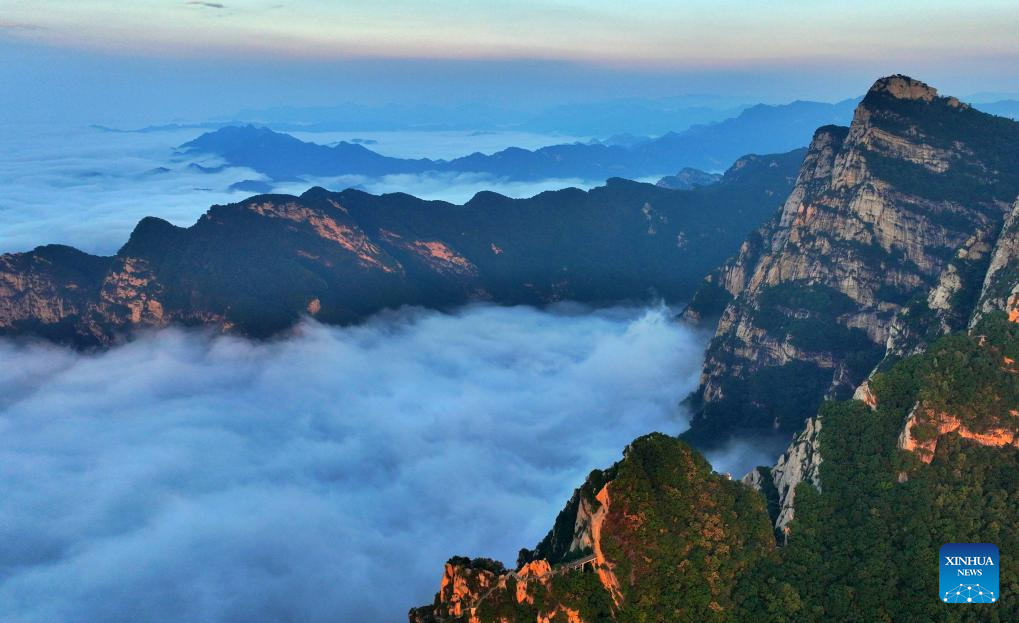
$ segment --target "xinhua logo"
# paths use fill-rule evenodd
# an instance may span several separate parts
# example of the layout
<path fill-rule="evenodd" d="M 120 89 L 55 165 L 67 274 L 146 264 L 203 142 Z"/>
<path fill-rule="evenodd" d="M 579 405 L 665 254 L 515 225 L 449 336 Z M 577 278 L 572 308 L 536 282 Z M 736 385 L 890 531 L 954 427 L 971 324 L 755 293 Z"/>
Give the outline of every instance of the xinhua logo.
<path fill-rule="evenodd" d="M 984 543 L 952 543 L 941 546 L 939 557 L 939 588 L 941 601 L 947 603 L 995 603 L 999 598 L 999 550 L 995 545 Z"/>

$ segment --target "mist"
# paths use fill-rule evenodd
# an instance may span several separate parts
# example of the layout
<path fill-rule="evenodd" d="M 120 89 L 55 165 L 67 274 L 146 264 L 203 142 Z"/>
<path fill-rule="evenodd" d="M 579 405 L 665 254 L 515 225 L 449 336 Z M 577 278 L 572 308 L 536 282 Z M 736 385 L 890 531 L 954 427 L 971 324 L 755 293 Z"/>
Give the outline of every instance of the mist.
<path fill-rule="evenodd" d="M 299 194 L 316 185 L 339 191 L 352 186 L 374 193 L 403 192 L 424 198 L 463 203 L 483 189 L 515 197 L 530 197 L 543 191 L 571 187 L 588 188 L 603 184 L 604 180 L 553 179 L 530 182 L 511 182 L 483 174 L 430 173 L 373 178 L 351 175 L 274 184 L 255 171 L 241 167 L 223 167 L 218 158 L 179 156 L 174 148 L 200 135 L 203 130 L 187 129 L 152 132 L 109 132 L 87 127 L 0 125 L 0 253 L 30 250 L 39 245 L 55 243 L 71 245 L 90 253 L 109 255 L 116 252 L 142 217 L 155 215 L 179 226 L 191 226 L 211 205 L 238 202 L 256 193 L 230 188 L 237 182 L 252 180 L 266 182 L 273 192 Z M 453 157 L 477 151 L 494 152 L 512 145 L 530 147 L 572 141 L 573 137 L 517 132 L 476 133 L 466 132 L 408 132 L 301 134 L 302 138 L 324 143 L 355 138 L 373 142 L 367 146 L 384 154 L 399 157 Z M 206 166 L 205 172 L 190 165 Z"/>
<path fill-rule="evenodd" d="M 82 354 L 49 345 L 0 342 L 0 607 L 0 619 L 29 623 L 49 621 L 403 621 L 409 607 L 429 602 L 439 585 L 443 564 L 450 555 L 490 556 L 512 564 L 520 547 L 532 547 L 551 526 L 558 511 L 591 469 L 611 465 L 631 439 L 655 430 L 676 435 L 687 427 L 687 414 L 677 405 L 696 385 L 707 337 L 676 322 L 668 308 L 591 309 L 573 305 L 548 309 L 471 306 L 451 315 L 411 308 L 382 314 L 357 327 L 336 328 L 305 321 L 288 337 L 265 343 L 174 329 L 160 331 L 99 354 Z M 722 463 L 715 457 L 718 472 L 737 468 Z"/>

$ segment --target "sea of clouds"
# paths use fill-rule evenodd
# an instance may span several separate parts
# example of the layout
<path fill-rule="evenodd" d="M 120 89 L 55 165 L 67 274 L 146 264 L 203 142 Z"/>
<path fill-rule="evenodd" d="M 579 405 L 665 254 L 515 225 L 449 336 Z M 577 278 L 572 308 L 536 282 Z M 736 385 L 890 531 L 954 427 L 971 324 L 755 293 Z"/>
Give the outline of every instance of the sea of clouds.
<path fill-rule="evenodd" d="M 431 602 L 445 559 L 454 554 L 495 557 L 512 565 L 519 547 L 533 546 L 551 526 L 559 509 L 592 468 L 610 466 L 631 439 L 654 430 L 675 434 L 687 428 L 687 414 L 677 405 L 696 385 L 706 337 L 676 322 L 668 309 L 558 307 L 550 309 L 471 306 L 451 315 L 412 308 L 381 314 L 360 326 L 337 328 L 307 322 L 286 338 L 264 343 L 171 328 L 101 353 L 83 354 L 52 346 L 0 341 L 0 620 L 23 622 L 252 621 L 403 621 L 408 607 Z M 742 447 L 737 454 L 710 457 L 719 471 L 740 469 L 772 458 Z"/>
<path fill-rule="evenodd" d="M 268 182 L 260 173 L 241 167 L 218 168 L 222 163 L 213 157 L 183 156 L 174 149 L 204 132 L 199 129 L 181 129 L 152 132 L 112 132 L 90 127 L 0 125 L 0 253 L 30 250 L 36 246 L 51 243 L 69 244 L 91 253 L 113 254 L 126 240 L 136 223 L 145 216 L 157 216 L 180 226 L 190 226 L 212 205 L 239 201 L 255 193 L 229 189 L 232 184 L 247 180 Z M 273 185 L 273 192 L 300 194 L 315 184 L 336 191 L 355 186 L 371 193 L 404 192 L 424 198 L 463 203 L 482 190 L 490 190 L 514 197 L 529 197 L 546 190 L 572 187 L 588 188 L 603 184 L 604 180 L 552 179 L 529 182 L 512 182 L 481 174 L 429 173 L 418 175 L 393 175 L 376 178 L 353 175 L 310 179 Z M 375 133 L 299 133 L 300 138 L 325 144 L 358 138 L 375 142 L 367 147 L 390 156 L 448 158 L 479 151 L 490 153 L 514 145 L 530 148 L 572 140 L 568 137 L 517 132 L 383 132 Z M 214 169 L 206 173 L 188 165 L 193 163 Z"/>
<path fill-rule="evenodd" d="M 677 434 L 688 426 L 680 401 L 696 386 L 707 336 L 675 322 L 669 309 L 558 307 L 547 309 L 472 306 L 451 314 L 412 309 L 383 313 L 356 327 L 326 327 L 308 321 L 287 337 L 263 343 L 176 329 L 155 332 L 103 353 L 84 354 L 53 346 L 0 340 L 0 620 L 21 623 L 119 621 L 403 621 L 408 607 L 431 601 L 445 560 L 453 554 L 494 557 L 512 563 L 519 547 L 532 546 L 546 533 L 564 502 L 592 468 L 611 465 L 629 440 L 654 430 Z M 238 201 L 249 195 L 228 186 L 259 175 L 242 167 L 203 172 L 187 165 L 218 166 L 215 160 L 179 156 L 173 148 L 200 134 L 200 129 L 121 134 L 95 128 L 0 127 L 0 254 L 58 242 L 105 255 L 116 251 L 142 216 L 151 215 L 189 226 L 212 204 Z M 601 181 L 565 180 L 509 184 L 477 174 L 320 179 L 277 186 L 274 191 L 299 194 L 315 183 L 338 191 L 348 186 L 462 202 L 486 188 L 518 198 L 565 186 L 593 187 Z M 539 136 L 380 132 L 372 147 L 387 155 L 448 157 L 476 150 L 543 144 Z M 774 459 L 775 443 L 740 442 L 708 457 L 718 471 L 737 474 Z M 320 136 L 320 143 L 354 136 Z"/>

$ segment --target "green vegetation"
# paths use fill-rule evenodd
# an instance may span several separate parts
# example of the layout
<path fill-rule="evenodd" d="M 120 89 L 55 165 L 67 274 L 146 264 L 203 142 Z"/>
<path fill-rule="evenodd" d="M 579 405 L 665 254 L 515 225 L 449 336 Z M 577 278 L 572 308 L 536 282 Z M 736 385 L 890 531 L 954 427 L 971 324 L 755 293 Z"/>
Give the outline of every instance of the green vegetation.
<path fill-rule="evenodd" d="M 502 562 L 487 558 L 480 557 L 472 559 L 464 556 L 454 556 L 447 560 L 447 564 L 450 564 L 470 569 L 486 571 L 499 575 L 507 572 Z"/>
<path fill-rule="evenodd" d="M 735 604 L 733 595 L 738 577 L 763 558 L 775 555 L 775 546 L 764 500 L 753 490 L 713 472 L 710 465 L 701 455 L 676 438 L 656 433 L 636 439 L 628 448 L 624 459 L 604 473 L 612 474 L 609 510 L 604 520 L 601 545 L 607 558 L 613 562 L 624 605 L 616 611 L 610 596 L 594 573 L 576 571 L 553 576 L 549 588 L 537 582 L 528 584 L 528 594 L 534 601 L 515 602 L 515 584 L 482 604 L 478 614 L 483 622 L 497 621 L 502 617 L 512 621 L 534 621 L 538 613 L 548 613 L 560 606 L 579 611 L 585 623 L 722 622 L 733 620 Z"/>
<path fill-rule="evenodd" d="M 784 282 L 774 286 L 763 288 L 758 299 L 761 306 L 770 308 L 777 307 L 783 307 L 791 309 L 800 309 L 813 312 L 824 313 L 834 316 L 854 311 L 857 307 L 855 302 L 842 292 L 820 284 L 808 284 L 800 282 Z"/>
<path fill-rule="evenodd" d="M 677 439 L 657 433 L 637 439 L 630 447 L 610 488 L 611 508 L 603 526 L 602 548 L 607 558 L 617 563 L 614 572 L 620 583 L 624 602 L 616 620 L 623 622 L 654 621 L 685 622 L 727 621 L 732 619 L 732 594 L 737 578 L 746 568 L 773 551 L 774 544 L 763 498 L 741 484 L 713 473 L 705 458 Z"/>
<path fill-rule="evenodd" d="M 833 381 L 834 370 L 803 360 L 794 360 L 780 366 L 765 366 L 736 357 L 723 341 L 726 337 L 714 339 L 708 350 L 718 361 L 733 370 L 744 370 L 720 380 L 722 399 L 700 404 L 689 404 L 696 412 L 694 425 L 686 437 L 699 442 L 707 442 L 728 430 L 772 428 L 776 424 L 782 429 L 791 432 L 799 429 L 805 419 L 815 414 Z M 880 360 L 884 351 L 883 345 L 875 344 L 863 330 L 846 326 L 838 321 L 840 317 L 857 309 L 858 305 L 842 292 L 824 285 L 801 282 L 788 282 L 761 289 L 756 308 L 751 310 L 754 324 L 779 341 L 785 340 L 801 351 L 833 356 L 844 364 L 852 383 L 861 382 Z"/>
<path fill-rule="evenodd" d="M 979 432 L 1002 425 L 1010 417 L 1006 412 L 1011 408 L 1019 408 L 1019 374 L 1008 372 L 1006 368 L 1016 369 L 1013 365 L 1006 365 L 1006 361 L 1019 359 L 1019 325 L 1008 321 L 1002 312 L 988 315 L 974 330 L 978 337 L 955 335 L 944 338 L 935 344 L 924 358 L 926 364 L 922 370 L 923 378 L 919 398 L 924 404 L 958 418 L 970 428 Z"/>
<path fill-rule="evenodd" d="M 689 306 L 689 310 L 698 313 L 701 318 L 710 319 L 717 319 L 724 312 L 725 308 L 733 299 L 732 295 L 725 289 L 714 282 L 704 282 L 697 290 Z"/>
<path fill-rule="evenodd" d="M 824 424 L 820 434 L 822 491 L 804 482 L 797 490 L 796 517 L 780 560 L 766 559 L 743 580 L 738 593 L 740 621 L 1013 621 L 1019 619 L 1019 603 L 1010 598 L 981 609 L 945 609 L 937 599 L 937 550 L 947 542 L 992 542 L 1005 553 L 1019 549 L 1019 456 L 1017 449 L 982 447 L 951 434 L 941 438 L 932 464 L 922 465 L 915 455 L 898 450 L 896 442 L 905 417 L 917 400 L 950 410 L 971 426 L 1007 418 L 1002 409 L 1019 403 L 1019 380 L 1002 368 L 1002 357 L 1019 349 L 1019 325 L 1007 322 L 1002 314 L 992 314 L 977 329 L 975 336 L 957 335 L 939 340 L 927 354 L 903 360 L 871 382 L 880 407 L 874 412 L 858 401 L 826 403 L 821 411 Z M 1001 593 L 1014 595 L 1019 588 L 1019 560 L 1002 555 Z M 935 433 L 915 426 L 914 435 Z"/>
<path fill-rule="evenodd" d="M 796 490 L 796 511 L 785 548 L 776 548 L 769 515 L 775 514 L 775 491 L 766 481 L 763 495 L 714 473 L 703 457 L 680 441 L 657 433 L 634 440 L 623 459 L 609 470 L 593 472 L 574 499 L 586 498 L 610 482 L 610 506 L 602 527 L 601 547 L 618 581 L 623 604 L 616 608 L 595 574 L 579 572 L 554 576 L 548 586 L 536 582 L 527 588 L 534 601 L 515 602 L 515 583 L 479 609 L 481 621 L 530 621 L 561 606 L 580 612 L 585 622 L 749 622 L 753 623 L 986 621 L 1001 623 L 1019 620 L 1019 560 L 1012 554 L 1019 550 L 1019 448 L 987 447 L 951 434 L 939 437 L 932 461 L 926 465 L 917 455 L 898 449 L 897 441 L 905 420 L 917 402 L 958 417 L 970 430 L 1016 425 L 1008 410 L 1019 404 L 1019 376 L 1006 358 L 1019 360 L 1019 325 L 1000 312 L 990 314 L 969 334 L 949 335 L 932 344 L 925 354 L 905 358 L 872 378 L 871 388 L 878 400 L 876 411 L 859 401 L 825 402 L 820 409 L 821 490 L 802 482 Z M 1001 601 L 977 608 L 946 608 L 938 599 L 938 548 L 949 542 L 991 542 L 1001 548 Z M 803 307 L 834 304 L 822 295 L 789 293 Z M 919 439 L 932 439 L 937 429 L 920 421 L 911 431 Z M 770 378 L 761 385 L 793 385 L 806 371 L 791 371 L 781 384 Z"/>
<path fill-rule="evenodd" d="M 1005 182 L 990 183 L 985 170 L 977 165 L 956 157 L 945 172 L 938 173 L 920 164 L 868 150 L 866 154 L 867 163 L 875 176 L 892 184 L 898 191 L 938 201 L 949 201 L 973 206 L 975 200 L 1006 196 L 1013 185 Z M 973 230 L 976 224 L 966 213 L 946 211 L 934 215 L 933 221 L 953 230 Z"/>
<path fill-rule="evenodd" d="M 722 380 L 721 387 L 724 399 L 698 404 L 695 394 L 687 404 L 695 411 L 695 424 L 682 436 L 692 442 L 710 444 L 735 430 L 746 429 L 771 429 L 776 422 L 780 428 L 791 433 L 801 428 L 806 419 L 816 414 L 825 392 L 832 383 L 833 371 L 805 361 L 793 361 L 784 365 L 761 368 L 744 379 L 727 378 Z"/>
<path fill-rule="evenodd" d="M 875 117 L 875 124 L 900 136 L 911 136 L 914 125 L 922 134 L 921 141 L 936 148 L 958 152 L 960 142 L 969 154 L 965 160 L 957 159 L 946 173 L 925 175 L 907 166 L 892 171 L 892 178 L 884 178 L 895 184 L 914 184 L 919 195 L 939 199 L 957 200 L 968 205 L 994 199 L 1011 203 L 1019 193 L 1019 124 L 1012 120 L 983 113 L 972 108 L 950 106 L 944 97 L 931 102 L 896 98 L 884 93 L 869 93 L 863 104 L 872 110 L 881 110 L 882 114 Z M 868 154 L 868 164 L 875 165 Z"/>
<path fill-rule="evenodd" d="M 781 284 L 763 289 L 758 300 L 758 310 L 754 317 L 755 324 L 776 337 L 783 336 L 794 346 L 802 351 L 836 353 L 846 361 L 854 382 L 863 379 L 880 359 L 884 348 L 872 342 L 866 332 L 860 329 L 847 327 L 838 322 L 838 317 L 856 310 L 859 306 L 842 292 L 823 285 L 786 282 Z"/>

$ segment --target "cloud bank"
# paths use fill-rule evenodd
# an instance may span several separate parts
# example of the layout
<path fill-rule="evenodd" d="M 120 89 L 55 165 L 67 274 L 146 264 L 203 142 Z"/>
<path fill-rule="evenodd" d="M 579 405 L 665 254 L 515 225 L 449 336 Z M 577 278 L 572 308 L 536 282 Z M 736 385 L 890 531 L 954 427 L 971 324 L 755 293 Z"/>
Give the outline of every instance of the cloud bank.
<path fill-rule="evenodd" d="M 632 438 L 654 430 L 677 433 L 686 428 L 686 416 L 676 404 L 696 385 L 705 338 L 672 321 L 668 310 L 559 308 L 548 310 L 478 306 L 449 315 L 412 308 L 381 315 L 361 326 L 337 329 L 307 322 L 289 339 L 263 343 L 177 330 L 162 331 L 99 355 L 82 355 L 54 347 L 0 342 L 0 620 L 24 622 L 255 621 L 403 621 L 408 607 L 432 600 L 446 558 L 453 554 L 485 555 L 513 562 L 518 547 L 533 545 L 550 527 L 558 510 L 591 468 L 609 466 Z"/>

